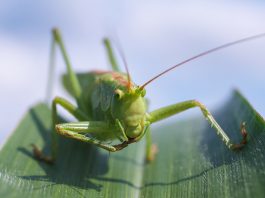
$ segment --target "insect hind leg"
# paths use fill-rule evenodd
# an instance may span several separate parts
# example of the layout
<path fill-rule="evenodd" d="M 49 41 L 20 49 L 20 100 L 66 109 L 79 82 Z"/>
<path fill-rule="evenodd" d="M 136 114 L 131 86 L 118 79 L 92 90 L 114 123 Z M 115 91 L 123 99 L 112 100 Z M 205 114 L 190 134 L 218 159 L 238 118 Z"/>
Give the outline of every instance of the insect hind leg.
<path fill-rule="evenodd" d="M 52 38 L 50 54 L 49 68 L 48 79 L 48 83 L 46 93 L 46 99 L 48 102 L 51 96 L 54 72 L 55 64 L 55 60 L 56 50 L 55 52 L 56 45 L 58 45 L 63 57 L 63 59 L 66 65 L 67 70 L 67 74 L 71 83 L 70 83 L 72 91 L 74 96 L 77 101 L 81 98 L 81 87 L 77 77 L 73 70 L 70 62 L 69 57 L 66 51 L 66 49 L 64 45 L 62 37 L 59 30 L 56 28 L 55 27 L 52 31 Z"/>
<path fill-rule="evenodd" d="M 113 51 L 110 41 L 108 38 L 105 38 L 103 41 L 108 57 L 110 63 L 113 71 L 121 72 L 121 71 L 118 65 L 115 57 Z"/>

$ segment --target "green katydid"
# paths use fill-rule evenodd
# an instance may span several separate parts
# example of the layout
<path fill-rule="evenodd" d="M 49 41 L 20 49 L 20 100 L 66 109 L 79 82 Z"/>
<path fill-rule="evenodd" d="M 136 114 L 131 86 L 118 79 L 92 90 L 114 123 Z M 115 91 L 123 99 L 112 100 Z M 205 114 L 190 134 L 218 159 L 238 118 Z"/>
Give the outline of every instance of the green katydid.
<path fill-rule="evenodd" d="M 55 48 L 57 44 L 60 49 L 67 68 L 67 74 L 65 79 L 70 85 L 69 89 L 71 94 L 76 100 L 77 106 L 73 105 L 65 99 L 60 97 L 54 97 L 52 104 L 52 116 L 53 126 L 51 152 L 50 156 L 45 155 L 33 144 L 33 151 L 36 158 L 49 163 L 53 163 L 57 155 L 57 134 L 70 138 L 93 144 L 111 152 L 115 152 L 123 149 L 130 144 L 137 142 L 146 136 L 146 158 L 149 162 L 154 159 L 155 150 L 152 144 L 150 130 L 149 128 L 151 124 L 159 121 L 194 107 L 199 107 L 202 112 L 204 117 L 207 119 L 211 126 L 215 128 L 217 134 L 229 149 L 240 149 L 247 143 L 247 134 L 244 121 L 241 125 L 242 142 L 234 144 L 215 120 L 211 114 L 204 105 L 196 100 L 190 100 L 170 105 L 147 113 L 147 102 L 145 98 L 145 88 L 148 84 L 162 75 L 181 65 L 205 55 L 236 44 L 259 38 L 265 36 L 265 34 L 262 34 L 246 38 L 217 47 L 199 54 L 178 64 L 173 66 L 159 74 L 140 86 L 133 83 L 129 74 L 127 65 L 123 56 L 121 53 L 126 69 L 126 73 L 121 72 L 114 57 L 113 51 L 109 40 L 105 38 L 104 42 L 113 71 L 93 71 L 88 73 L 89 82 L 85 85 L 80 83 L 80 79 L 73 71 L 60 34 L 59 29 L 53 29 L 52 33 L 53 37 L 51 55 L 51 70 L 54 66 L 53 61 Z M 58 123 L 57 107 L 58 105 L 62 107 L 66 110 L 78 120 L 77 122 L 63 123 Z M 108 140 L 117 140 L 121 142 L 114 145 L 107 143 Z"/>

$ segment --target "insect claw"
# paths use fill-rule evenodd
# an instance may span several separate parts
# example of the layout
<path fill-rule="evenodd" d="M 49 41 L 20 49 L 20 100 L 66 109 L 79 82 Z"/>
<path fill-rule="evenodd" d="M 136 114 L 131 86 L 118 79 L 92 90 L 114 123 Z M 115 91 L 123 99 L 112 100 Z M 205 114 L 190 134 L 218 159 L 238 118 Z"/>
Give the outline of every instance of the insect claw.
<path fill-rule="evenodd" d="M 45 156 L 41 150 L 35 145 L 33 144 L 30 145 L 33 147 L 33 154 L 36 159 L 40 161 L 43 161 L 49 164 L 53 164 L 54 163 L 54 159 L 53 158 L 49 156 Z"/>
<path fill-rule="evenodd" d="M 247 123 L 243 122 L 241 124 L 241 133 L 243 137 L 243 140 L 246 141 L 247 135 L 248 135 L 246 129 L 246 124 Z"/>
<path fill-rule="evenodd" d="M 242 137 L 243 137 L 241 142 L 238 144 L 234 144 L 232 147 L 233 150 L 239 150 L 243 148 L 246 144 L 247 142 L 247 138 L 248 134 L 246 130 L 246 124 L 247 123 L 243 122 L 241 124 L 241 131 Z"/>
<path fill-rule="evenodd" d="M 129 141 L 124 141 L 123 143 L 119 144 L 113 146 L 116 150 L 117 151 L 121 150 L 126 147 L 127 147 L 129 143 L 127 142 Z"/>

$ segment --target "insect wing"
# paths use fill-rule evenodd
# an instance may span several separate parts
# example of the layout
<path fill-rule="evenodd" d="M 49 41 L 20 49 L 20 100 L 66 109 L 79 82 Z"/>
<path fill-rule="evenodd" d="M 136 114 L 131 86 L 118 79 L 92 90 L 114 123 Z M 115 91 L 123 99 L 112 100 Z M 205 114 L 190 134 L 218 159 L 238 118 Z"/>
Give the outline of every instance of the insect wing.
<path fill-rule="evenodd" d="M 113 91 L 110 86 L 107 86 L 103 84 L 100 86 L 101 94 L 100 99 L 101 103 L 101 107 L 102 111 L 107 111 L 110 106 L 113 93 Z"/>
<path fill-rule="evenodd" d="M 79 82 L 83 93 L 86 93 L 88 90 L 90 86 L 94 84 L 96 79 L 96 75 L 93 73 L 78 73 L 77 76 Z M 65 73 L 62 77 L 62 82 L 64 87 L 68 93 L 72 96 L 74 96 L 72 88 L 70 79 L 68 75 L 66 74 Z"/>

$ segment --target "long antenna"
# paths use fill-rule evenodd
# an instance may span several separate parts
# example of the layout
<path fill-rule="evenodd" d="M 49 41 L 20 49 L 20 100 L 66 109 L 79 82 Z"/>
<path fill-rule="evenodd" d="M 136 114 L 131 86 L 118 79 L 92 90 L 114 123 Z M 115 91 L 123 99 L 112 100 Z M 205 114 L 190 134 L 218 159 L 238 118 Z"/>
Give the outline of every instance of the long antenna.
<path fill-rule="evenodd" d="M 220 50 L 237 44 L 245 42 L 256 39 L 260 38 L 265 36 L 265 33 L 260 34 L 256 35 L 249 37 L 248 37 L 222 45 L 203 52 L 196 55 L 177 64 L 165 70 L 159 74 L 149 80 L 140 87 L 140 89 L 144 89 L 144 87 L 156 79 L 168 72 L 182 65 L 191 61 L 199 58 L 203 56 Z"/>

